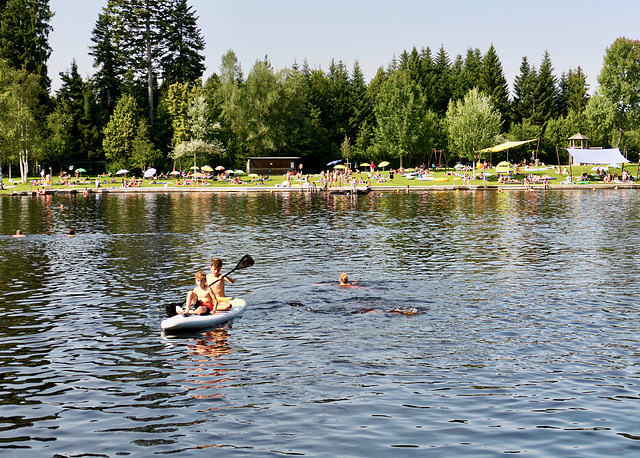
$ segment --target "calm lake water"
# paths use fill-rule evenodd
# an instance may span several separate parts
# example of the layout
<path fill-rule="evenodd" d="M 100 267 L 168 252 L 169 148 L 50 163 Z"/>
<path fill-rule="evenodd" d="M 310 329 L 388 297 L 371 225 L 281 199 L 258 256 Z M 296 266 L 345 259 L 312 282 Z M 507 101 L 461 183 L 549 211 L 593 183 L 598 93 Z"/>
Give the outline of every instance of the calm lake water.
<path fill-rule="evenodd" d="M 5 456 L 146 456 L 161 455 L 288 456 L 490 456 L 515 453 L 527 456 L 637 456 L 640 452 L 640 328 L 638 266 L 640 255 L 640 194 L 635 190 L 582 190 L 571 191 L 439 192 L 373 194 L 363 197 L 298 194 L 147 194 L 0 198 L 0 455 Z M 250 304 L 243 318 L 215 330 L 176 338 L 160 333 L 165 305 L 182 301 L 196 271 L 208 268 L 210 257 L 221 257 L 228 272 L 246 252 L 255 257 L 255 266 L 237 272 L 227 294 L 243 298 Z M 342 270 L 363 287 L 343 289 L 334 286 Z M 416 315 L 394 313 L 398 308 L 418 308 Z M 19 227 L 29 236 L 18 240 L 10 237 Z M 79 233 L 74 239 L 63 236 L 71 226 Z"/>

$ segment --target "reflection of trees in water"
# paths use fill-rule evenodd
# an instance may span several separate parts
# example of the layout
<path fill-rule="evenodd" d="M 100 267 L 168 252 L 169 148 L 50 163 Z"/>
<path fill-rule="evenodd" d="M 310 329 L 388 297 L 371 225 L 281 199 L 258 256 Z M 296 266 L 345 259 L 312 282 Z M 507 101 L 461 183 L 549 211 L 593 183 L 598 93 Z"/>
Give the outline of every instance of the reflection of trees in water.
<path fill-rule="evenodd" d="M 184 382 L 196 385 L 190 390 L 202 390 L 219 389 L 228 387 L 230 385 L 224 383 L 231 379 L 227 373 L 229 370 L 224 363 L 220 361 L 220 358 L 230 353 L 231 348 L 228 343 L 230 324 L 222 328 L 219 328 L 206 332 L 203 337 L 187 347 L 190 355 L 195 356 L 190 360 L 194 363 L 186 368 L 193 371 L 193 378 Z M 222 397 L 225 394 L 218 392 L 209 394 L 191 393 L 192 398 L 201 399 Z"/>

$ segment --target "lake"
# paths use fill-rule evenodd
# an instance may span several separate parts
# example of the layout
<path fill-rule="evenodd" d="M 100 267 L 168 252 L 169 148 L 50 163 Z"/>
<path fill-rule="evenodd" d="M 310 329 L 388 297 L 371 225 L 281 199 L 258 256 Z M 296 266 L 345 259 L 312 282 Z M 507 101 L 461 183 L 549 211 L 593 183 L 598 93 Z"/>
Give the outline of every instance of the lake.
<path fill-rule="evenodd" d="M 637 265 L 640 253 L 640 195 L 637 190 L 581 190 L 378 193 L 357 197 L 292 192 L 288 194 L 240 193 L 72 195 L 0 198 L 0 450 L 3 456 L 144 456 L 161 455 L 288 456 L 492 456 L 511 453 L 529 456 L 637 456 L 640 451 L 640 363 Z M 235 272 L 226 294 L 244 298 L 250 306 L 240 320 L 205 332 L 176 337 L 162 335 L 160 328 L 166 306 L 183 300 L 197 270 L 207 270 L 211 257 L 221 257 L 226 273 L 247 252 L 256 260 L 253 267 Z M 340 272 L 359 282 L 358 287 L 337 288 Z M 65 237 L 69 227 L 77 230 L 77 237 Z M 20 228 L 28 237 L 10 237 Z M 396 313 L 416 308 L 417 314 Z"/>

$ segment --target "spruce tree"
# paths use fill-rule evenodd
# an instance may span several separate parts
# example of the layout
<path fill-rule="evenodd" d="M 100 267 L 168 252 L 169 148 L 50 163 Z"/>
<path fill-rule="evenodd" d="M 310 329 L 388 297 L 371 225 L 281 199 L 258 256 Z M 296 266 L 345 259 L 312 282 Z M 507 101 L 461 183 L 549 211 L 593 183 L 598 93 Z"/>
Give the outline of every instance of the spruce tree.
<path fill-rule="evenodd" d="M 521 63 L 519 76 L 518 74 L 514 81 L 514 95 L 512 105 L 512 121 L 518 123 L 529 119 L 533 116 L 535 103 L 535 91 L 537 76 L 535 67 L 531 66 L 526 56 L 524 56 Z"/>
<path fill-rule="evenodd" d="M 496 50 L 492 44 L 483 59 L 482 85 L 480 88 L 490 99 L 493 106 L 501 115 L 503 122 L 503 128 L 507 130 L 510 123 L 510 116 L 509 93 L 507 82 L 503 70 L 502 65 L 498 57 Z"/>
<path fill-rule="evenodd" d="M 450 98 L 451 99 L 453 92 L 450 61 L 447 53 L 442 45 L 435 60 L 433 70 L 434 70 L 435 96 L 435 103 L 434 110 L 439 116 L 443 116 L 446 112 Z"/>
<path fill-rule="evenodd" d="M 197 26 L 197 18 L 191 6 L 187 6 L 187 0 L 173 0 L 168 16 L 164 20 L 164 39 L 166 43 L 166 47 L 160 60 L 163 82 L 170 84 L 174 82 L 191 83 L 202 77 L 204 70 L 204 52 L 205 43 L 200 30 Z"/>
<path fill-rule="evenodd" d="M 536 85 L 534 90 L 536 103 L 533 120 L 534 124 L 544 126 L 548 120 L 556 116 L 555 112 L 557 100 L 557 80 L 553 73 L 553 68 L 548 51 L 545 51 L 536 80 Z"/>
<path fill-rule="evenodd" d="M 43 88 L 47 90 L 50 86 L 50 81 L 47 74 L 47 61 L 51 53 L 51 49 L 48 42 L 48 37 L 52 29 L 50 24 L 53 14 L 50 9 L 48 0 L 5 0 L 0 6 L 0 59 L 6 60 L 11 67 L 18 69 L 24 68 L 27 72 L 35 74 L 39 76 Z"/>

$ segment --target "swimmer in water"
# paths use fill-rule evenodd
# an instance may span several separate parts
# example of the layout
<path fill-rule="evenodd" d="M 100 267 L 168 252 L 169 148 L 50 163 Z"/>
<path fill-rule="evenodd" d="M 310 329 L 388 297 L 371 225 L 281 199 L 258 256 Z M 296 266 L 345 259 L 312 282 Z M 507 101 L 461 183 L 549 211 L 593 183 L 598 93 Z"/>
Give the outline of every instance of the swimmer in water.
<path fill-rule="evenodd" d="M 359 286 L 355 284 L 357 283 L 357 281 L 350 282 L 348 278 L 348 274 L 344 272 L 340 274 L 339 278 L 339 282 L 338 286 L 344 287 Z"/>
<path fill-rule="evenodd" d="M 21 238 L 26 236 L 22 233 L 22 231 L 18 229 L 16 232 L 16 234 L 11 237 L 17 238 Z"/>

